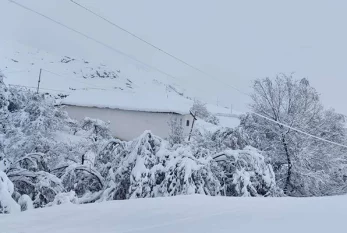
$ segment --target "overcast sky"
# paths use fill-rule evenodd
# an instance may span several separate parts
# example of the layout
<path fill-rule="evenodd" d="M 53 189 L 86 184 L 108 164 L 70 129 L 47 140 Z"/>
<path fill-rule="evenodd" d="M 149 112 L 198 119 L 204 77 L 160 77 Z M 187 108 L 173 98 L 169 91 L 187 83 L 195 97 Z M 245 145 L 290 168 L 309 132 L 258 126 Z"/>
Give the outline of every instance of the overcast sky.
<path fill-rule="evenodd" d="M 77 0 L 87 6 L 125 28 L 176 56 L 242 90 L 248 91 L 253 79 L 268 76 L 272 77 L 279 72 L 295 72 L 297 78 L 307 77 L 320 93 L 325 107 L 332 107 L 347 115 L 347 90 L 347 32 L 346 28 L 347 18 L 347 1 L 293 0 L 289 1 L 269 0 L 238 1 L 234 0 L 178 0 L 174 1 L 154 0 Z M 155 66 L 177 77 L 180 83 L 211 102 L 216 103 L 218 98 L 223 105 L 232 104 L 237 110 L 246 110 L 247 98 L 219 81 L 211 79 L 167 57 L 79 8 L 67 0 L 15 0 L 100 40 L 151 65 Z M 114 57 L 119 55 L 97 44 L 16 6 L 6 0 L 0 0 L 0 18 L 1 38 L 13 40 L 54 53 L 112 63 Z"/>

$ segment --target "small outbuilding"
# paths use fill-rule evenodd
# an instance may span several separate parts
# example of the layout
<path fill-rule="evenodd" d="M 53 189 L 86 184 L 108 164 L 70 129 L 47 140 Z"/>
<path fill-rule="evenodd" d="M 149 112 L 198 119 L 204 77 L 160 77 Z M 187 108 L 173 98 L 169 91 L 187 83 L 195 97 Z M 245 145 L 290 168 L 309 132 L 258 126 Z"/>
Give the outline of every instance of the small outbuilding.
<path fill-rule="evenodd" d="M 185 136 L 188 136 L 192 126 L 193 121 L 193 117 L 190 113 L 191 101 L 182 97 L 158 98 L 157 96 L 149 94 L 140 94 L 103 90 L 89 91 L 76 91 L 61 102 L 71 118 L 81 120 L 87 117 L 99 119 L 110 123 L 110 129 L 114 137 L 128 141 L 140 136 L 145 130 L 149 130 L 154 134 L 162 138 L 168 138 L 170 131 L 169 122 L 175 117 L 182 126 Z"/>

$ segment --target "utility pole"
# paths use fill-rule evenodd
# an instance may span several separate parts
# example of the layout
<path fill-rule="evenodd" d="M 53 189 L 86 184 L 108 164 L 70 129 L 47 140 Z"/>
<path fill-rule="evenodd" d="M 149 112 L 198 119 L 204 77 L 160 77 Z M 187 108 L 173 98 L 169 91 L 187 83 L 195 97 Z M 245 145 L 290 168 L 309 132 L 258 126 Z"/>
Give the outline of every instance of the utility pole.
<path fill-rule="evenodd" d="M 196 116 L 191 112 L 189 113 L 193 116 L 193 120 L 191 129 L 189 134 L 188 141 L 190 141 L 193 129 L 195 121 L 197 120 Z"/>
<path fill-rule="evenodd" d="M 39 92 L 41 79 L 42 67 L 40 70 L 38 82 L 37 91 L 37 95 Z"/>

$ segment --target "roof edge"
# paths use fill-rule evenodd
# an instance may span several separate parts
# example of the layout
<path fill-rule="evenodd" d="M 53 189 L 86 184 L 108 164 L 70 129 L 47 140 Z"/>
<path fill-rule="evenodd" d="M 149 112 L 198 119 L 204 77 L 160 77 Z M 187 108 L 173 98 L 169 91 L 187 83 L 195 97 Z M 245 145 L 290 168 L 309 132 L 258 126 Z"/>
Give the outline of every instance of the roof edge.
<path fill-rule="evenodd" d="M 105 107 L 90 105 L 76 104 L 62 103 L 61 103 L 58 105 L 65 106 L 81 107 L 90 108 L 106 109 L 117 110 L 127 111 L 140 112 L 159 113 L 163 113 L 181 115 L 190 115 L 190 113 L 189 112 L 169 111 L 162 111 L 150 109 L 146 110 L 147 109 L 138 109 L 126 108 L 108 107 L 105 106 Z"/>

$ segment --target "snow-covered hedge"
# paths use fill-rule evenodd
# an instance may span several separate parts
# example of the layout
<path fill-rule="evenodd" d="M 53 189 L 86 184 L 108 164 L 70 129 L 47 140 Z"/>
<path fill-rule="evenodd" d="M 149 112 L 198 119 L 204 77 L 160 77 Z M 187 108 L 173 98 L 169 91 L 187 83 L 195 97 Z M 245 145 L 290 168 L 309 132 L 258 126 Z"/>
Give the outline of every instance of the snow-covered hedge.
<path fill-rule="evenodd" d="M 99 171 L 105 175 L 105 179 L 107 183 L 107 188 L 101 195 L 103 200 L 154 197 L 194 194 L 237 196 L 264 196 L 279 195 L 275 181 L 275 177 L 271 166 L 265 163 L 264 157 L 255 148 L 247 147 L 243 150 L 227 150 L 218 154 L 212 154 L 208 149 L 202 149 L 196 150 L 194 146 L 190 145 L 176 145 L 170 148 L 169 143 L 155 136 L 149 132 L 146 132 L 134 141 L 119 147 L 111 157 L 113 160 L 104 165 L 110 167 L 107 176 L 103 169 Z"/>
<path fill-rule="evenodd" d="M 48 95 L 37 94 L 26 90 L 6 87 L 0 78 L 0 199 L 0 209 L 3 214 L 16 211 L 70 203 L 78 204 L 135 198 L 162 197 L 178 195 L 200 194 L 216 196 L 220 195 L 233 196 L 265 196 L 276 195 L 276 185 L 271 166 L 266 163 L 259 151 L 249 148 L 243 148 L 245 144 L 241 135 L 237 136 L 237 132 L 219 131 L 211 135 L 194 135 L 190 143 L 171 144 L 147 131 L 134 141 L 126 142 L 113 139 L 106 123 L 99 120 L 87 118 L 81 122 L 71 120 L 61 108 L 54 106 L 54 98 Z"/>

